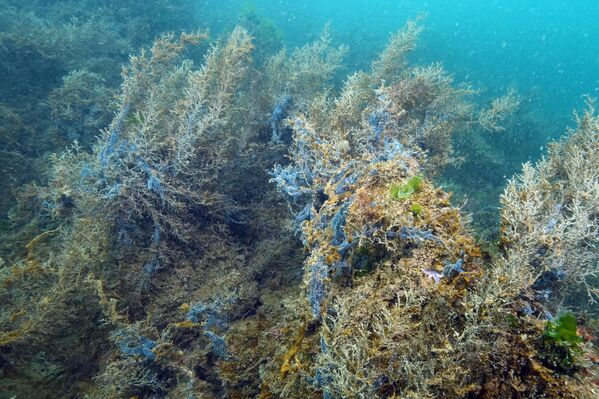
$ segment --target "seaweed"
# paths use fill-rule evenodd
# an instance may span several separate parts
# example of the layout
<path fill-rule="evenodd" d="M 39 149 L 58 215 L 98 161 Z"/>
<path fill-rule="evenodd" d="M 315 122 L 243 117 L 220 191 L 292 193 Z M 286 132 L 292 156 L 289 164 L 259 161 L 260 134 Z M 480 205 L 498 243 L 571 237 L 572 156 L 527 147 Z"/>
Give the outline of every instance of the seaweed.
<path fill-rule="evenodd" d="M 389 189 L 389 192 L 392 198 L 396 199 L 403 200 L 410 198 L 413 194 L 418 192 L 420 190 L 422 182 L 422 178 L 419 176 L 413 176 L 404 183 L 402 184 L 392 184 Z"/>
<path fill-rule="evenodd" d="M 568 373 L 574 372 L 578 366 L 578 360 L 583 352 L 580 345 L 583 341 L 582 337 L 578 335 L 578 325 L 576 317 L 572 312 L 562 312 L 556 318 L 547 321 L 544 332 L 542 337 L 544 350 L 542 354 L 544 361 L 553 368 L 561 372 Z"/>
<path fill-rule="evenodd" d="M 410 207 L 410 211 L 412 212 L 414 216 L 419 216 L 421 215 L 423 211 L 423 206 L 418 203 L 413 203 Z"/>

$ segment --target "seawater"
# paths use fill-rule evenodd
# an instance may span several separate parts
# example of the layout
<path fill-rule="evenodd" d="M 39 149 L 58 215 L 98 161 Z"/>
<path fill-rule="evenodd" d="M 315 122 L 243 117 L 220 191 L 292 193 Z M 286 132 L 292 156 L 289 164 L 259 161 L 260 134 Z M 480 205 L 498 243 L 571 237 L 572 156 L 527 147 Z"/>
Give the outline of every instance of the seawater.
<path fill-rule="evenodd" d="M 349 0 L 344 1 L 255 1 L 251 3 L 264 15 L 273 20 L 283 30 L 285 41 L 291 45 L 300 45 L 316 35 L 325 23 L 330 22 L 337 40 L 350 46 L 350 69 L 366 68 L 376 53 L 382 49 L 389 35 L 410 18 L 420 15 L 427 16 L 424 23 L 425 29 L 412 60 L 423 63 L 440 62 L 460 80 L 470 82 L 492 94 L 499 92 L 509 85 L 517 87 L 552 124 L 570 123 L 572 109 L 582 105 L 581 95 L 599 95 L 599 27 L 596 21 L 599 16 L 599 4 L 591 0 L 547 1 L 514 0 L 500 1 L 454 1 L 432 0 L 427 1 Z M 235 15 L 241 7 L 237 1 L 205 1 L 207 14 L 213 10 L 222 16 L 208 24 L 218 30 L 219 24 Z"/>

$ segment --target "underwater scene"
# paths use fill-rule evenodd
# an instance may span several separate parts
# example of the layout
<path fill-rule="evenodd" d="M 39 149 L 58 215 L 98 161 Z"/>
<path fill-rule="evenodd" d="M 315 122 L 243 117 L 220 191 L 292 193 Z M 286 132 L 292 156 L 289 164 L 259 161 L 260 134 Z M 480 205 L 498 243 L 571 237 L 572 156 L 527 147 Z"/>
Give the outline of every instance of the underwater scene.
<path fill-rule="evenodd" d="M 0 0 L 0 399 L 245 399 L 599 398 L 599 110 L 599 3 L 592 0 L 344 0 Z"/>

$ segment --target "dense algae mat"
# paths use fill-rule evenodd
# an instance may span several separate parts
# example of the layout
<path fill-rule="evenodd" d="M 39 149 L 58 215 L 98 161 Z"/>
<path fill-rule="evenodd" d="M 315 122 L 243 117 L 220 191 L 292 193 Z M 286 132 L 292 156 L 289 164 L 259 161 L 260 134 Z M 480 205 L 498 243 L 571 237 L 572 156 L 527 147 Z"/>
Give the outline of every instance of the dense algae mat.
<path fill-rule="evenodd" d="M 452 137 L 458 130 L 498 130 L 519 101 L 512 91 L 481 110 L 472 101 L 473 89 L 457 85 L 439 65 L 411 67 L 406 61 L 421 28 L 415 21 L 394 35 L 371 69 L 350 75 L 338 91 L 329 86 L 347 50 L 331 46 L 329 32 L 301 48 L 268 56 L 255 26 L 239 26 L 207 48 L 201 66 L 187 59 L 189 48 L 208 42 L 205 33 L 162 36 L 150 49 L 129 58 L 113 117 L 93 146 L 78 143 L 52 157 L 47 185 L 22 187 L 13 217 L 32 220 L 22 226 L 31 236 L 23 251 L 15 250 L 0 268 L 2 311 L 0 315 L 0 397 L 171 398 L 527 398 L 540 397 L 594 398 L 599 394 L 596 353 L 592 333 L 593 308 L 585 302 L 597 299 L 599 204 L 599 120 L 590 104 L 566 139 L 552 145 L 546 158 L 510 180 L 501 200 L 502 239 L 493 255 L 481 250 L 459 210 L 434 180 L 453 159 Z M 15 231 L 5 241 L 20 239 Z"/>

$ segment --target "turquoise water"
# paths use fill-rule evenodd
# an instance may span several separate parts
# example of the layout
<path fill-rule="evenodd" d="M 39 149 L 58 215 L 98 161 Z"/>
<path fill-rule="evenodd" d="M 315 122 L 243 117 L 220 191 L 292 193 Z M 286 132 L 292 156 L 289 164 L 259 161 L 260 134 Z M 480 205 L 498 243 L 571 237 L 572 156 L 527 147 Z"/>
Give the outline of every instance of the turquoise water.
<path fill-rule="evenodd" d="M 350 0 L 346 1 L 256 1 L 252 3 L 260 13 L 272 19 L 282 30 L 285 41 L 291 45 L 300 45 L 318 33 L 325 23 L 330 22 L 337 40 L 350 46 L 349 69 L 366 67 L 375 54 L 382 49 L 388 36 L 407 20 L 421 14 L 426 15 L 425 30 L 413 59 L 421 63 L 441 62 L 460 80 L 467 81 L 494 94 L 509 86 L 516 87 L 550 123 L 563 125 L 571 120 L 571 109 L 581 107 L 583 94 L 599 95 L 599 3 L 590 0 L 558 1 L 551 0 L 542 2 L 525 0 L 491 1 L 386 1 L 380 0 L 362 1 Z M 220 23 L 234 16 L 240 7 L 237 1 L 205 1 L 208 14 L 214 11 L 224 14 L 211 28 L 218 29 Z"/>

